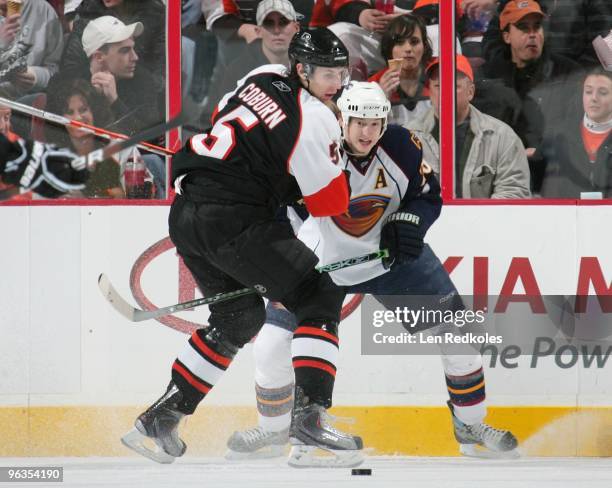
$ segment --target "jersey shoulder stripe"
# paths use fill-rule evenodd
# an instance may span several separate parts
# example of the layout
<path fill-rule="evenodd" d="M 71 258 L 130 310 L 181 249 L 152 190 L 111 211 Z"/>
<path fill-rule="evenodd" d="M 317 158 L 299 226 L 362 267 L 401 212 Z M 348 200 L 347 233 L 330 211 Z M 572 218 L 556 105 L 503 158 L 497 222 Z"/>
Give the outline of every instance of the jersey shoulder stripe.
<path fill-rule="evenodd" d="M 422 148 L 420 140 L 413 133 L 407 129 L 398 125 L 390 124 L 382 138 L 379 146 L 400 169 L 405 174 L 408 179 L 418 178 L 419 170 L 422 160 Z"/>

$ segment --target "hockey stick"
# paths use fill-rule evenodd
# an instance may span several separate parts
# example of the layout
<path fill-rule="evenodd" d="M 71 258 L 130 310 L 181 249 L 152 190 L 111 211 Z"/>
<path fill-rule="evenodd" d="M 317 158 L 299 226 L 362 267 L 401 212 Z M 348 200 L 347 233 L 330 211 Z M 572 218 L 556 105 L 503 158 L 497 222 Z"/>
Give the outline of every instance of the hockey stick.
<path fill-rule="evenodd" d="M 0 96 L 0 104 L 18 112 L 23 113 L 47 121 L 66 126 L 72 126 L 100 137 L 107 139 L 118 139 L 127 140 L 128 136 L 103 129 L 81 122 L 74 120 L 46 111 L 4 98 Z M 144 150 L 164 156 L 174 154 L 174 152 L 168 149 L 152 144 L 145 142 L 140 142 L 135 146 Z"/>
<path fill-rule="evenodd" d="M 98 282 L 99 288 L 106 299 L 113 307 L 116 311 L 129 320 L 133 322 L 137 322 L 160 317 L 204 305 L 222 302 L 234 298 L 260 292 L 265 292 L 265 290 L 257 290 L 253 288 L 245 288 L 229 292 L 216 294 L 212 297 L 197 299 L 149 311 L 139 309 L 132 306 L 118 293 L 106 275 L 103 272 L 99 277 Z M 385 258 L 389 256 L 388 250 L 384 249 L 367 254 L 343 260 L 316 268 L 320 273 L 334 271 L 379 259 Z"/>
<path fill-rule="evenodd" d="M 102 148 L 93 151 L 76 159 L 71 163 L 74 169 L 84 168 L 93 169 L 96 163 L 103 161 L 112 155 L 117 153 L 125 149 L 138 145 L 141 141 L 155 138 L 174 128 L 178 127 L 193 120 L 199 116 L 200 110 L 196 103 L 192 102 L 186 104 L 180 114 L 169 120 L 144 130 L 126 139 L 114 142 Z"/>

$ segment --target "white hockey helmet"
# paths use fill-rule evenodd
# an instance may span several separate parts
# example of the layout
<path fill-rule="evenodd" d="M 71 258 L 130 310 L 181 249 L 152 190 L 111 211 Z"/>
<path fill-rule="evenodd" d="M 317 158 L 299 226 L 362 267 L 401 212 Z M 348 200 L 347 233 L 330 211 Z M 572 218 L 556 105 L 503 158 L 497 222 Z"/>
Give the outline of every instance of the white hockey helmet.
<path fill-rule="evenodd" d="M 370 82 L 352 81 L 343 91 L 337 102 L 337 105 L 342 115 L 343 123 L 343 134 L 346 134 L 349 122 L 351 117 L 359 118 L 363 119 L 368 118 L 382 118 L 382 126 L 380 137 L 384 134 L 387 126 L 387 118 L 390 111 L 391 105 L 386 95 L 378 83 Z"/>

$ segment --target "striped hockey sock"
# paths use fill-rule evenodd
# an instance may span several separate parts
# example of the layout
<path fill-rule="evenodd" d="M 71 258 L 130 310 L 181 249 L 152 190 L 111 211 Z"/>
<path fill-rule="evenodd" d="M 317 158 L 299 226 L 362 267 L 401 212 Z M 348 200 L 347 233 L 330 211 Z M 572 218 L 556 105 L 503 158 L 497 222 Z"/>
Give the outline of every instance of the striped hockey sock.
<path fill-rule="evenodd" d="M 239 348 L 229 344 L 221 339 L 220 334 L 214 329 L 198 329 L 193 334 L 187 344 L 179 354 L 172 367 L 172 379 L 184 395 L 185 401 L 182 410 L 192 410 L 182 412 L 189 414 L 193 412 L 198 404 L 214 386 L 229 366 Z"/>
<path fill-rule="evenodd" d="M 445 374 L 447 387 L 452 405 L 453 405 L 456 416 L 464 423 L 471 425 L 482 421 L 486 413 L 485 398 L 486 400 L 484 372 L 482 368 L 468 374 L 459 376 Z"/>
<path fill-rule="evenodd" d="M 293 395 L 294 385 L 292 383 L 283 387 L 277 388 L 264 388 L 256 384 L 256 392 L 257 406 L 259 417 L 259 425 L 267 431 L 275 432 L 279 432 L 289 428 L 291 421 L 291 413 L 293 405 Z"/>
<path fill-rule="evenodd" d="M 291 345 L 296 386 L 300 386 L 311 402 L 315 402 L 327 408 L 331 407 L 333 389 L 336 372 L 336 366 L 339 349 L 339 342 L 337 332 L 337 324 L 312 322 L 313 323 L 303 323 L 295 330 Z"/>

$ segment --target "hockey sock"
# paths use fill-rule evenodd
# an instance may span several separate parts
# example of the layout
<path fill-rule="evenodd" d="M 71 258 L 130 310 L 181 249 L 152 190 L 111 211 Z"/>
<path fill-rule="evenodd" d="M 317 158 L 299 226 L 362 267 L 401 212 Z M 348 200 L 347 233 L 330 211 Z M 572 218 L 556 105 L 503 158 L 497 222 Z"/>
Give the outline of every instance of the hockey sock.
<path fill-rule="evenodd" d="M 277 388 L 264 388 L 256 384 L 255 386 L 259 421 L 258 425 L 267 431 L 275 432 L 279 432 L 289 428 L 291 421 L 291 412 L 293 405 L 293 393 L 294 385 L 292 383 L 283 387 Z"/>
<path fill-rule="evenodd" d="M 229 366 L 239 348 L 229 343 L 222 338 L 222 334 L 216 329 L 199 329 L 194 332 L 187 344 L 179 354 L 172 367 L 172 379 L 183 395 L 183 401 L 177 406 L 182 413 L 191 414 L 199 403 L 213 387 Z"/>
<path fill-rule="evenodd" d="M 332 398 L 339 348 L 339 342 L 337 332 L 337 324 L 333 322 L 323 322 L 313 321 L 300 324 L 294 333 L 291 346 L 296 387 L 300 387 L 311 402 L 315 402 L 329 409 L 332 403 Z"/>
<path fill-rule="evenodd" d="M 268 431 L 279 432 L 285 430 L 290 426 L 293 401 L 294 372 L 292 367 L 291 346 L 295 321 L 294 315 L 283 308 L 269 304 L 267 310 L 267 321 L 260 331 L 255 340 L 253 349 L 255 362 L 255 376 L 259 426 Z"/>
<path fill-rule="evenodd" d="M 486 414 L 485 393 L 485 381 L 482 367 L 477 370 L 465 375 L 452 375 L 447 372 L 445 374 L 447 387 L 455 415 L 463 423 L 470 425 L 482 422 Z"/>

